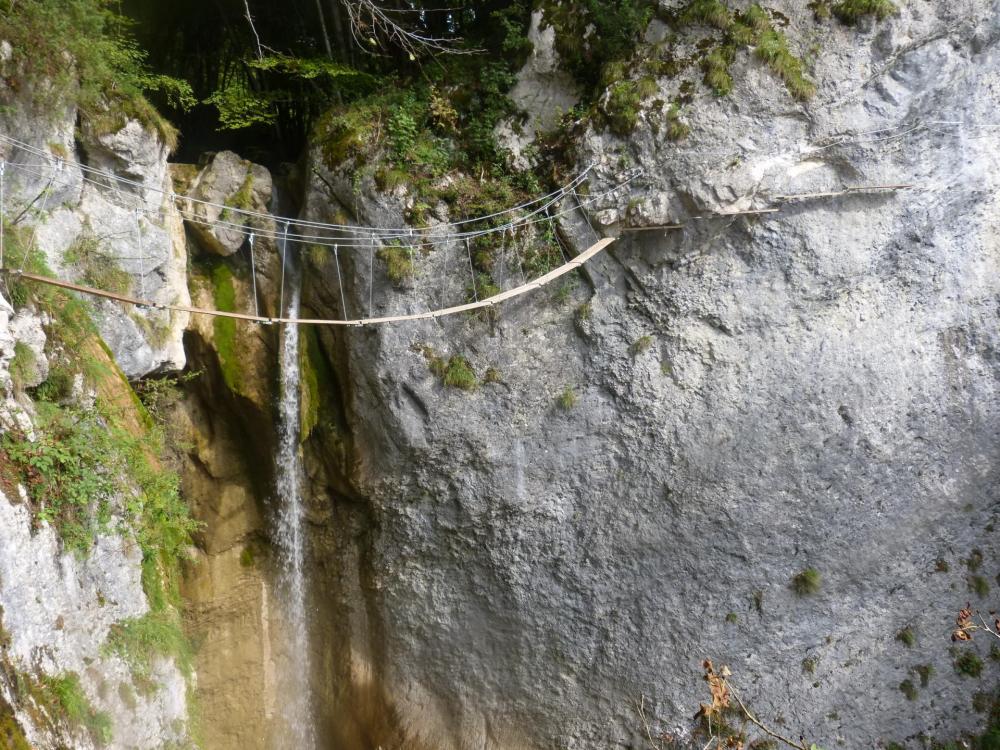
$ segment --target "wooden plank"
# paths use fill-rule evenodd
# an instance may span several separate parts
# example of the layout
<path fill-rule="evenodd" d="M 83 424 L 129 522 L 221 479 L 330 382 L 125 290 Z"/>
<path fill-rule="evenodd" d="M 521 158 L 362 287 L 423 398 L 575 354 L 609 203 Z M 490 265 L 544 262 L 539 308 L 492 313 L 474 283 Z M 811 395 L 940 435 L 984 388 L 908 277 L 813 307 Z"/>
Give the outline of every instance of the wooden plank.
<path fill-rule="evenodd" d="M 539 278 L 512 289 L 478 301 L 436 310 L 406 315 L 347 320 L 270 318 L 240 313 L 153 302 L 31 273 L 8 269 L 0 269 L 0 273 L 12 278 L 20 278 L 80 293 L 136 306 L 236 319 L 253 322 L 306 325 L 353 326 L 376 325 L 426 319 L 432 319 L 474 310 L 490 307 L 543 286 L 579 267 L 610 245 L 616 238 L 603 238 L 575 258 Z"/>

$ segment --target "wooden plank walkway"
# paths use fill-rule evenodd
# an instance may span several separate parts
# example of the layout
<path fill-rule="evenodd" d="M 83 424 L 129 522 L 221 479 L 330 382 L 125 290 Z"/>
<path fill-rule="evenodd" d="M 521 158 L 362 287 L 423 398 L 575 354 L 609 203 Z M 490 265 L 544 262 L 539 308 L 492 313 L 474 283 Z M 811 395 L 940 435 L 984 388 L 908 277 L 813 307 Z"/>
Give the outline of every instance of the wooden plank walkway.
<path fill-rule="evenodd" d="M 165 304 L 114 293 L 99 289 L 13 269 L 0 269 L 0 273 L 10 278 L 27 280 L 135 306 L 213 316 L 269 324 L 275 323 L 301 325 L 356 326 L 375 325 L 436 318 L 490 307 L 539 288 L 581 266 L 611 244 L 615 238 L 604 238 L 568 262 L 544 275 L 520 286 L 478 301 L 427 312 L 396 316 L 390 316 L 351 320 L 271 318 L 241 313 L 207 309 L 181 305 Z"/>

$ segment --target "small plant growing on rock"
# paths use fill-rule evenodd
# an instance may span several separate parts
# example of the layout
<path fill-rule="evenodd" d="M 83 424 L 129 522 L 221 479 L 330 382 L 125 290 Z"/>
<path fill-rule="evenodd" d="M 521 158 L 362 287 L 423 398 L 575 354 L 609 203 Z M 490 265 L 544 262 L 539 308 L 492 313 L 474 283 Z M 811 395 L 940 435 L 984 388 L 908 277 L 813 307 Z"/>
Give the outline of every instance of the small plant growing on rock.
<path fill-rule="evenodd" d="M 466 358 L 460 355 L 453 355 L 448 361 L 442 376 L 442 381 L 445 386 L 457 388 L 462 390 L 471 391 L 476 389 L 478 382 L 474 371 Z"/>
<path fill-rule="evenodd" d="M 690 127 L 681 120 L 681 109 L 678 101 L 671 104 L 666 114 L 667 124 L 667 137 L 672 141 L 680 141 L 687 137 L 690 133 Z"/>
<path fill-rule="evenodd" d="M 909 648 L 914 646 L 916 638 L 913 630 L 911 626 L 907 626 L 896 633 L 896 640 Z"/>
<path fill-rule="evenodd" d="M 832 5 L 831 12 L 841 21 L 848 24 L 857 24 L 864 16 L 874 16 L 877 20 L 882 20 L 897 12 L 897 6 L 890 0 L 843 0 Z"/>
<path fill-rule="evenodd" d="M 978 575 L 972 575 L 968 577 L 967 583 L 969 590 L 981 598 L 987 596 L 991 590 L 988 582 L 985 577 Z"/>
<path fill-rule="evenodd" d="M 483 384 L 502 383 L 502 377 L 500 371 L 494 367 L 490 367 L 485 371 L 483 378 Z"/>
<path fill-rule="evenodd" d="M 983 662 L 977 655 L 969 651 L 962 651 L 955 659 L 953 663 L 956 672 L 963 676 L 977 678 L 982 674 Z"/>
<path fill-rule="evenodd" d="M 414 273 L 414 264 L 407 249 L 394 245 L 387 245 L 378 250 L 377 257 L 385 263 L 387 276 L 395 286 L 400 286 L 413 277 Z"/>
<path fill-rule="evenodd" d="M 648 335 L 644 335 L 631 344 L 629 351 L 634 357 L 647 351 L 652 347 L 654 340 L 652 336 Z"/>
<path fill-rule="evenodd" d="M 566 386 L 562 393 L 558 396 L 556 401 L 559 408 L 565 411 L 569 411 L 576 405 L 578 398 L 575 392 L 571 386 Z"/>
<path fill-rule="evenodd" d="M 918 695 L 918 691 L 911 680 L 905 678 L 899 685 L 899 689 L 908 700 L 912 701 L 916 699 Z"/>
<path fill-rule="evenodd" d="M 934 672 L 934 666 L 927 664 L 914 666 L 913 671 L 919 676 L 921 687 L 927 687 L 930 679 Z"/>
<path fill-rule="evenodd" d="M 810 567 L 803 570 L 793 576 L 790 582 L 790 587 L 795 594 L 801 597 L 813 595 L 819 591 L 821 584 L 821 576 L 818 570 Z"/>
<path fill-rule="evenodd" d="M 725 618 L 725 621 L 730 624 L 736 624 L 739 619 L 737 613 L 733 612 L 728 612 Z"/>

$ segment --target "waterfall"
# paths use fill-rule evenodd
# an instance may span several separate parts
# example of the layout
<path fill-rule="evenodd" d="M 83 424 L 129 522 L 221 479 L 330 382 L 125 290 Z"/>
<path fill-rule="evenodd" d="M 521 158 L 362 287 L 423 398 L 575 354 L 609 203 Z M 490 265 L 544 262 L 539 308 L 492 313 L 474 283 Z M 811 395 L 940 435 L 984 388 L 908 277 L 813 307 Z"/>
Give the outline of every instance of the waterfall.
<path fill-rule="evenodd" d="M 283 327 L 280 351 L 280 400 L 278 426 L 278 447 L 276 456 L 277 524 L 276 544 L 280 569 L 277 584 L 277 600 L 282 605 L 285 634 L 278 680 L 278 705 L 282 715 L 278 723 L 274 744 L 275 750 L 315 750 L 315 741 L 309 684 L 310 666 L 309 632 L 307 624 L 304 522 L 301 490 L 300 413 L 299 331 L 297 325 L 287 325 Z M 298 283 L 293 283 L 286 313 L 291 319 L 298 316 L 300 291 Z"/>

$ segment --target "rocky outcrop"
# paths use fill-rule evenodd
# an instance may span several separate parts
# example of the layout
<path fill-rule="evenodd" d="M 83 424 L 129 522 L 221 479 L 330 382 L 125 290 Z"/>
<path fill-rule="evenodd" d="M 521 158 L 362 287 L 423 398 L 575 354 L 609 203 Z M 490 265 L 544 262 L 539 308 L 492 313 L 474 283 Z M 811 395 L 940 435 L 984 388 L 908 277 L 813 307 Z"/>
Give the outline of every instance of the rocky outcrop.
<path fill-rule="evenodd" d="M 47 265 L 61 278 L 162 304 L 188 305 L 185 244 L 181 218 L 173 202 L 167 170 L 167 149 L 156 135 L 130 120 L 120 131 L 103 135 L 83 134 L 82 150 L 78 154 L 74 126 L 76 114 L 72 108 L 62 117 L 23 114 L 27 108 L 17 105 L 0 117 L 0 132 L 26 146 L 4 141 L 0 146 L 0 157 L 13 164 L 6 169 L 6 211 L 17 217 L 24 209 L 25 245 L 40 250 Z M 178 370 L 184 366 L 182 335 L 188 320 L 187 314 L 151 308 L 124 308 L 114 302 L 93 301 L 96 323 L 125 375 L 134 379 L 152 372 Z M 6 263 L 17 268 L 37 266 L 36 262 L 25 263 L 23 249 L 17 258 L 9 254 Z"/>
<path fill-rule="evenodd" d="M 634 706 L 641 698 L 653 732 L 683 737 L 705 693 L 699 666 L 706 656 L 732 665 L 736 683 L 761 714 L 823 746 L 867 746 L 925 735 L 947 738 L 978 723 L 967 705 L 979 681 L 957 674 L 947 637 L 955 612 L 968 598 L 987 609 L 992 601 L 973 593 L 996 569 L 998 375 L 997 156 L 995 129 L 1000 30 L 991 2 L 908 3 L 891 19 L 854 28 L 816 22 L 795 3 L 776 2 L 796 51 L 810 54 L 817 95 L 803 106 L 752 55 L 737 55 L 732 95 L 699 94 L 685 116 L 692 132 L 679 144 L 664 138 L 661 108 L 680 81 L 661 80 L 627 140 L 592 128 L 583 138 L 579 166 L 596 164 L 590 194 L 615 184 L 632 165 L 644 170 L 626 193 L 595 200 L 586 208 L 599 233 L 620 235 L 614 247 L 582 274 L 565 305 L 539 295 L 505 306 L 494 329 L 473 318 L 347 331 L 323 348 L 336 365 L 355 454 L 348 466 L 355 497 L 323 487 L 313 501 L 334 506 L 335 526 L 316 533 L 316 571 L 334 615 L 325 638 L 327 706 L 350 706 L 347 685 L 372 685 L 396 710 L 397 725 L 437 747 L 588 747 L 640 744 L 643 728 Z M 342 257 L 348 308 L 365 309 L 371 283 L 377 313 L 460 298 L 465 281 L 447 270 L 448 247 L 419 258 L 411 291 L 394 292 L 380 267 Z M 478 374 L 493 366 L 502 378 L 471 393 L 442 387 L 420 352 L 428 345 L 441 354 L 463 353 Z M 360 222 L 387 225 L 392 205 L 367 191 L 351 202 Z M 332 315 L 340 304 L 331 281 L 307 283 L 305 304 Z M 329 173 L 313 187 L 309 218 L 332 220 Z M 563 219 L 563 233 L 581 251 L 594 236 L 579 212 Z M 788 200 L 782 196 L 839 192 L 861 185 L 912 185 L 908 188 Z M 810 567 L 820 574 L 818 591 L 795 593 L 792 578 Z M 630 233 L 626 227 L 677 222 L 685 229 Z M 917 667 L 934 669 L 925 686 L 912 676 Z M 778 212 L 748 216 L 734 212 L 775 207 Z M 907 678 L 917 686 L 912 697 L 897 688 Z M 334 280 L 332 261 L 314 273 Z M 896 638 L 908 627 L 916 648 Z M 576 399 L 556 403 L 568 387 Z"/>

